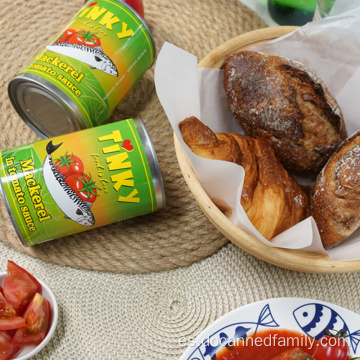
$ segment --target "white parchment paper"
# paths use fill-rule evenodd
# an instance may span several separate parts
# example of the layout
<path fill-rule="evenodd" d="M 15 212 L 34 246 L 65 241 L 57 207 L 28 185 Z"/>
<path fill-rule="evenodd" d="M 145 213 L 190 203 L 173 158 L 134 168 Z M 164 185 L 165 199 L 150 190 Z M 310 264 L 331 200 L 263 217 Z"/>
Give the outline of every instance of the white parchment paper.
<path fill-rule="evenodd" d="M 222 70 L 197 68 L 198 59 L 193 55 L 169 43 L 165 43 L 158 56 L 155 71 L 155 84 L 158 97 L 176 134 L 186 153 L 197 177 L 210 198 L 223 200 L 232 210 L 231 221 L 245 231 L 269 246 L 328 253 L 332 260 L 360 260 L 360 233 L 356 232 L 347 240 L 333 249 L 324 251 L 314 219 L 310 217 L 268 241 L 258 232 L 248 219 L 240 203 L 244 174 L 243 168 L 233 163 L 202 158 L 194 154 L 183 141 L 178 125 L 185 117 L 196 116 L 215 132 L 243 132 L 233 117 L 228 108 L 222 82 L 223 78 Z M 360 9 L 354 12 L 308 24 L 285 36 L 253 49 L 269 54 L 281 56 L 304 63 L 324 81 L 337 99 L 343 111 L 349 135 L 360 128 L 360 102 L 358 98 L 360 87 Z"/>

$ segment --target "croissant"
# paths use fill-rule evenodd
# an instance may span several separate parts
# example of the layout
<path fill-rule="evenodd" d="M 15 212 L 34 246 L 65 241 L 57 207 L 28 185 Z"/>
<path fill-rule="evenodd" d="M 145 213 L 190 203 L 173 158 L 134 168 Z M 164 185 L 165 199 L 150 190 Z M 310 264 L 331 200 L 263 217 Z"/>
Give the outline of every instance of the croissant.
<path fill-rule="evenodd" d="M 270 140 L 264 137 L 254 138 L 233 133 L 215 133 L 195 117 L 189 117 L 182 121 L 179 125 L 184 141 L 194 153 L 202 157 L 233 162 L 243 167 L 245 171 L 245 176 L 241 199 L 241 203 L 249 219 L 258 231 L 268 240 L 299 222 L 307 217 L 309 201 L 307 194 L 297 182 L 295 178 L 288 174 L 279 161 L 276 156 Z"/>
<path fill-rule="evenodd" d="M 313 190 L 310 209 L 315 221 L 317 224 L 322 242 L 326 249 L 330 248 L 338 244 L 344 240 L 360 226 L 360 132 L 357 132 L 341 144 L 338 150 L 330 159 L 319 175 Z"/>

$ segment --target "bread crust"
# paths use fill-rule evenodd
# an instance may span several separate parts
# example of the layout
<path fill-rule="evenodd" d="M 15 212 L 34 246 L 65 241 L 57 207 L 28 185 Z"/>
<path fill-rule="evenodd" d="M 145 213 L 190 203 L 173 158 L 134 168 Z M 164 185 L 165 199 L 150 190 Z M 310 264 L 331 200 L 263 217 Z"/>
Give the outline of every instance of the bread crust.
<path fill-rule="evenodd" d="M 224 88 L 226 93 L 229 108 L 247 135 L 255 137 L 260 136 L 270 138 L 277 156 L 284 167 L 292 173 L 308 176 L 316 177 L 329 158 L 336 150 L 342 141 L 346 139 L 347 135 L 342 113 L 334 97 L 324 83 L 306 67 L 300 63 L 275 56 L 267 55 L 253 51 L 243 51 L 230 56 L 224 66 Z"/>
<path fill-rule="evenodd" d="M 314 218 L 319 230 L 320 236 L 325 249 L 331 248 L 339 244 L 355 231 L 360 225 L 360 130 L 344 141 L 337 151 L 330 159 L 319 175 L 316 182 L 311 198 L 311 214 Z"/>

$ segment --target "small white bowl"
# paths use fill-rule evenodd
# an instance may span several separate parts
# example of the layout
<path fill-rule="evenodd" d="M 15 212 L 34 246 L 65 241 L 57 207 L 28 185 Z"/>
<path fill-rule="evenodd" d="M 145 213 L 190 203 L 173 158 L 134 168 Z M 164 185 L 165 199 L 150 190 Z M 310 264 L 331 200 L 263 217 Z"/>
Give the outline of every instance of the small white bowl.
<path fill-rule="evenodd" d="M 24 360 L 28 359 L 36 354 L 42 350 L 47 344 L 53 335 L 55 331 L 57 325 L 58 319 L 58 307 L 56 299 L 53 293 L 49 287 L 42 281 L 36 277 L 36 278 L 42 286 L 41 295 L 49 301 L 51 309 L 50 326 L 49 330 L 44 340 L 38 345 L 33 345 L 23 346 L 21 349 L 12 360 Z M 3 287 L 4 281 L 7 274 L 6 272 L 0 272 L 0 286 Z"/>

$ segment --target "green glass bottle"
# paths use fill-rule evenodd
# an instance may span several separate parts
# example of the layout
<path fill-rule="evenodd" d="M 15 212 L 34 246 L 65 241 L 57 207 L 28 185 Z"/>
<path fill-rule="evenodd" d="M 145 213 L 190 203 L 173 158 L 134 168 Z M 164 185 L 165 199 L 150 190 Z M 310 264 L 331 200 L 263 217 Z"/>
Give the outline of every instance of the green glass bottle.
<path fill-rule="evenodd" d="M 313 18 L 317 2 L 317 0 L 268 0 L 268 9 L 270 14 L 274 21 L 281 25 L 294 25 L 301 26 L 312 20 Z"/>

